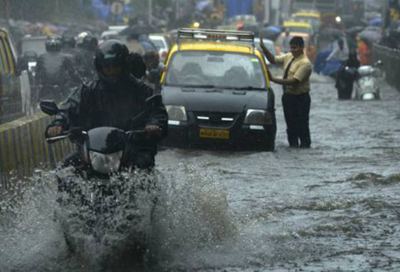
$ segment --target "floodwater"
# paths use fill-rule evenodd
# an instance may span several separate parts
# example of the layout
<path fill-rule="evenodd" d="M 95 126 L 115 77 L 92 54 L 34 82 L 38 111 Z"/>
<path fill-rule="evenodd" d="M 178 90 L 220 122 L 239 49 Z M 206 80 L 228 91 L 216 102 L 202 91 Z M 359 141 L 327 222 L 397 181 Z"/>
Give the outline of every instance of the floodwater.
<path fill-rule="evenodd" d="M 306 271 L 400 271 L 400 168 L 400 92 L 382 84 L 382 99 L 378 101 L 339 101 L 332 80 L 314 75 L 312 86 L 312 104 L 310 122 L 313 143 L 311 149 L 291 149 L 287 147 L 284 122 L 280 98 L 282 89 L 275 85 L 278 131 L 275 152 L 227 152 L 171 149 L 161 151 L 157 158 L 161 194 L 151 221 L 141 228 L 148 230 L 148 251 L 141 257 L 118 259 L 122 251 L 103 253 L 104 248 L 89 246 L 74 254 L 67 250 L 60 224 L 54 220 L 54 211 L 57 207 L 53 173 L 38 172 L 35 177 L 36 184 L 17 205 L 6 201 L 1 203 L 3 211 L 0 217 L 0 272 L 19 271 L 186 271 L 217 272 Z"/>

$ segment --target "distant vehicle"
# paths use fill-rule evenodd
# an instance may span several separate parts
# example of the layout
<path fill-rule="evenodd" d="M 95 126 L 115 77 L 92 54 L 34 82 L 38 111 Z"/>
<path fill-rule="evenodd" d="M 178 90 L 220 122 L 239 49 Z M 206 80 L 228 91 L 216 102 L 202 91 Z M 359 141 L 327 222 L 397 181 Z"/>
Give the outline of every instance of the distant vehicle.
<path fill-rule="evenodd" d="M 119 32 L 115 30 L 108 30 L 103 32 L 102 32 L 100 37 L 100 41 L 106 41 L 106 40 L 119 38 Z"/>
<path fill-rule="evenodd" d="M 289 43 L 291 37 L 298 36 L 302 37 L 304 41 L 305 45 L 305 53 L 312 63 L 316 60 L 317 51 L 315 43 L 314 36 L 311 35 L 306 33 L 302 33 L 290 32 L 289 34 L 289 38 L 286 37 L 286 33 L 282 32 L 278 38 L 275 43 L 276 44 L 277 52 L 278 54 L 282 54 L 290 52 L 290 48 Z"/>
<path fill-rule="evenodd" d="M 292 21 L 285 21 L 283 25 L 284 26 L 286 31 L 288 30 L 288 31 L 292 32 L 309 34 L 310 35 L 314 35 L 314 29 L 311 23 L 306 22 Z"/>
<path fill-rule="evenodd" d="M 276 51 L 275 44 L 272 40 L 264 38 L 263 41 L 268 50 L 272 53 L 271 54 L 275 56 L 276 55 Z M 258 48 L 262 53 L 262 50 L 260 46 L 260 40 L 257 36 L 254 40 L 256 48 Z M 266 57 L 264 57 L 265 60 L 267 65 L 270 65 L 270 63 Z"/>
<path fill-rule="evenodd" d="M 259 50 L 255 50 L 254 43 L 254 33 L 245 31 L 229 31 L 198 29 L 180 29 L 178 36 L 178 43 L 172 47 L 166 62 L 166 70 L 161 80 L 163 101 L 169 114 L 169 135 L 167 139 L 167 145 L 183 147 L 201 147 L 210 146 L 219 148 L 252 149 L 267 151 L 273 151 L 275 146 L 276 127 L 275 108 L 275 97 L 268 78 L 266 64 L 263 56 Z"/>
<path fill-rule="evenodd" d="M 294 21 L 300 21 L 307 22 L 311 24 L 314 30 L 314 31 L 318 31 L 320 26 L 321 15 L 318 11 L 314 11 L 311 10 L 307 11 L 299 11 L 293 14 L 292 13 L 291 19 Z"/>
<path fill-rule="evenodd" d="M 47 36 L 26 36 L 21 39 L 20 44 L 20 55 L 24 55 L 27 52 L 35 52 L 38 57 L 43 54 L 46 53 L 45 41 L 46 41 Z"/>
<path fill-rule="evenodd" d="M 22 68 L 18 70 L 16 52 L 13 45 L 10 40 L 8 32 L 4 29 L 0 27 L 0 124 L 2 124 L 19 118 L 25 115 L 30 105 L 30 85 L 28 75 L 26 72 L 22 72 Z"/>
<path fill-rule="evenodd" d="M 36 75 L 36 71 L 37 61 L 38 57 L 46 52 L 45 42 L 48 36 L 26 36 L 21 39 L 19 46 L 20 46 L 19 69 L 27 69 L 30 83 L 31 95 L 32 99 L 37 92 Z"/>
<path fill-rule="evenodd" d="M 149 35 L 149 38 L 156 47 L 158 51 L 160 57 L 160 61 L 163 62 L 164 62 L 166 58 L 168 53 L 171 46 L 171 42 L 169 38 L 166 35 L 162 34 L 153 34 Z"/>
<path fill-rule="evenodd" d="M 119 33 L 120 32 L 121 32 L 127 28 L 128 28 L 128 25 L 111 25 L 113 26 L 109 26 L 108 29 L 110 31 L 115 31 Z"/>
<path fill-rule="evenodd" d="M 228 18 L 231 18 L 235 16 L 240 15 L 252 14 L 253 12 L 253 8 L 254 0 L 227 0 L 225 1 L 226 5 L 227 13 Z"/>
<path fill-rule="evenodd" d="M 255 16 L 254 15 L 244 14 L 240 14 L 242 15 L 237 15 L 229 19 L 228 24 L 229 25 L 234 25 L 235 27 L 235 29 L 240 30 L 246 27 L 256 26 L 257 25 L 257 21 Z"/>

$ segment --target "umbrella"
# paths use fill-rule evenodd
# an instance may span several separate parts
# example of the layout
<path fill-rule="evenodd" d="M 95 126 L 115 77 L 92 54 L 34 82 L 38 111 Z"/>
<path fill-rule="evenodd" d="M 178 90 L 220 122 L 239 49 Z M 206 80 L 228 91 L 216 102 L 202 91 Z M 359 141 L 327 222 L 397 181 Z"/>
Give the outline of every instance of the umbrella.
<path fill-rule="evenodd" d="M 370 42 L 374 42 L 378 41 L 382 38 L 381 29 L 377 27 L 367 27 L 357 35 L 359 38 L 369 40 Z"/>
<path fill-rule="evenodd" d="M 121 36 L 140 35 L 144 34 L 155 33 L 159 32 L 161 31 L 157 28 L 150 25 L 132 25 L 126 28 L 122 31 L 120 33 Z"/>
<path fill-rule="evenodd" d="M 375 18 L 369 21 L 370 26 L 371 25 L 376 26 L 380 26 L 382 23 L 382 18 Z"/>
<path fill-rule="evenodd" d="M 326 37 L 339 38 L 345 36 L 345 33 L 341 30 L 334 28 L 327 28 L 320 31 L 320 36 Z"/>
<path fill-rule="evenodd" d="M 276 26 L 269 26 L 265 29 L 272 31 L 271 32 L 277 33 L 275 34 L 280 34 L 282 31 L 280 27 Z"/>
<path fill-rule="evenodd" d="M 196 10 L 202 11 L 205 8 L 211 5 L 211 1 L 210 3 L 208 0 L 204 1 L 201 1 L 196 4 Z"/>
<path fill-rule="evenodd" d="M 344 31 L 348 34 L 353 34 L 353 35 L 358 33 L 364 30 L 366 28 L 363 26 L 356 26 L 349 28 Z"/>

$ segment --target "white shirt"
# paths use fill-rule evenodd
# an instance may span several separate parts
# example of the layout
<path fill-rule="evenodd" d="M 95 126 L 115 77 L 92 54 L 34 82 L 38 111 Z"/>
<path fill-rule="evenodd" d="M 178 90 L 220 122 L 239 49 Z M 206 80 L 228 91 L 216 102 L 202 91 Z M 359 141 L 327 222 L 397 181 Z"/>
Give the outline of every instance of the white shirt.
<path fill-rule="evenodd" d="M 348 59 L 349 51 L 348 46 L 346 40 L 343 40 L 343 50 L 340 50 L 340 48 L 338 42 L 339 41 L 335 41 L 333 45 L 333 50 L 326 60 L 328 61 L 333 59 L 334 60 L 345 61 Z"/>

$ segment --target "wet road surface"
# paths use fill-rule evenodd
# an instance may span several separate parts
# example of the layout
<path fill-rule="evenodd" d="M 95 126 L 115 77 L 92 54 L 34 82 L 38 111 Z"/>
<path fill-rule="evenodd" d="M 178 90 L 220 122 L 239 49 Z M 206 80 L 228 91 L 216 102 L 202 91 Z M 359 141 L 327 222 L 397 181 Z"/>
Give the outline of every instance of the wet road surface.
<path fill-rule="evenodd" d="M 0 271 L 200 271 L 204 272 L 307 271 L 400 271 L 400 172 L 399 168 L 400 148 L 400 92 L 387 86 L 382 87 L 382 99 L 378 101 L 339 101 L 332 81 L 326 78 L 313 76 L 310 124 L 312 139 L 312 149 L 291 149 L 287 147 L 285 127 L 280 99 L 282 89 L 275 85 L 278 130 L 275 152 L 228 152 L 172 149 L 161 151 L 157 158 L 158 169 L 162 176 L 161 180 L 162 194 L 151 228 L 151 251 L 154 255 L 145 254 L 144 261 L 116 261 L 112 267 L 104 267 L 83 261 L 80 256 L 68 253 L 59 224 L 53 220 L 55 202 L 54 173 L 36 173 L 36 181 L 41 180 L 46 186 L 35 186 L 23 201 L 23 205 L 12 205 L 8 202 L 1 203 L 4 211 L 0 216 Z M 97 253 L 96 249 L 86 248 Z"/>

